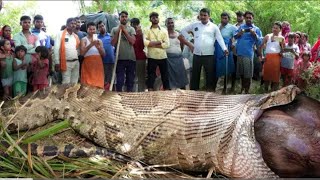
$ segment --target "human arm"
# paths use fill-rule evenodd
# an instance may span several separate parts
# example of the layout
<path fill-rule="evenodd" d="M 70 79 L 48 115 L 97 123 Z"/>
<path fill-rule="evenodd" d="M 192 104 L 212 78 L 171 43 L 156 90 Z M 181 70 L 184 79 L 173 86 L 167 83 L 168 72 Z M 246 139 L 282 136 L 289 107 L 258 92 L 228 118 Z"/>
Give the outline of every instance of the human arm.
<path fill-rule="evenodd" d="M 106 53 L 104 49 L 103 44 L 101 40 L 98 40 L 98 44 L 96 46 L 97 50 L 98 48 L 99 54 L 100 54 L 102 58 L 106 55 Z"/>
<path fill-rule="evenodd" d="M 13 63 L 13 70 L 15 71 L 20 69 L 24 69 L 23 68 L 26 64 L 25 65 L 23 60 L 22 63 L 18 65 L 16 59 L 14 59 L 12 63 Z"/>
<path fill-rule="evenodd" d="M 144 35 L 143 38 L 144 46 L 147 47 L 156 47 L 156 46 L 160 47 L 161 43 L 160 41 L 151 41 L 151 33 L 150 31 L 152 30 L 148 30 Z"/>
<path fill-rule="evenodd" d="M 89 45 L 87 45 L 87 42 L 85 38 L 83 38 L 82 40 L 81 38 L 80 47 L 80 55 L 84 56 L 89 50 L 91 47 L 95 46 L 100 42 L 97 40 L 93 40 L 92 43 L 91 41 Z"/>
<path fill-rule="evenodd" d="M 264 48 L 265 50 L 265 46 L 268 40 L 269 36 L 268 35 L 264 37 L 260 46 L 257 47 L 259 47 L 258 50 L 259 48 L 258 53 L 259 53 L 258 56 L 260 61 L 262 61 L 263 57 L 262 58 L 263 50 Z"/>
<path fill-rule="evenodd" d="M 154 47 L 158 48 L 167 49 L 170 45 L 168 32 L 166 31 L 162 31 L 160 32 L 161 34 L 161 41 L 159 45 L 155 45 Z"/>
<path fill-rule="evenodd" d="M 178 38 L 180 41 L 181 42 L 185 45 L 189 47 L 190 50 L 193 54 L 194 48 L 194 44 L 187 40 L 186 37 L 189 36 L 189 32 L 192 32 L 193 28 L 193 24 L 191 24 L 187 26 L 181 30 L 181 34 L 178 37 Z"/>
<path fill-rule="evenodd" d="M 61 34 L 62 36 L 61 32 L 56 35 L 55 43 L 53 51 L 54 51 L 54 59 L 53 59 L 55 66 L 55 71 L 60 71 L 60 54 L 61 38 Z"/>
<path fill-rule="evenodd" d="M 219 29 L 216 25 L 214 28 L 214 31 L 216 39 L 218 42 L 221 48 L 225 53 L 225 55 L 228 55 L 229 52 L 228 51 L 223 38 Z"/>
<path fill-rule="evenodd" d="M 134 28 L 130 27 L 129 30 L 130 31 L 129 33 L 124 25 L 120 25 L 120 29 L 121 28 L 123 33 L 127 40 L 128 40 L 129 44 L 134 45 L 134 44 L 136 40 L 135 36 L 136 32 L 135 32 Z"/>
<path fill-rule="evenodd" d="M 116 27 L 112 29 L 110 34 L 111 38 L 111 42 L 112 46 L 116 46 L 116 45 L 118 41 L 120 29 L 119 27 L 117 31 Z"/>

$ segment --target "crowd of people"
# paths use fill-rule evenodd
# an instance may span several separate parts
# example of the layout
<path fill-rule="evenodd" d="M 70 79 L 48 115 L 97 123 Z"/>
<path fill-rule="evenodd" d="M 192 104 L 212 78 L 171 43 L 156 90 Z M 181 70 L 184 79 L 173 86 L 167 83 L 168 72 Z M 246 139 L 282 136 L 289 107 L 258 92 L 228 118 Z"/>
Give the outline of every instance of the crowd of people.
<path fill-rule="evenodd" d="M 163 90 L 184 89 L 189 85 L 191 90 L 199 90 L 202 69 L 204 69 L 205 79 L 205 91 L 216 91 L 218 79 L 224 77 L 223 93 L 249 93 L 252 79 L 254 75 L 255 63 L 254 58 L 259 59 L 259 63 L 263 64 L 261 71 L 261 81 L 266 92 L 278 89 L 282 78 L 282 85 L 296 84 L 303 88 L 306 83 L 298 76 L 315 62 L 320 61 L 320 37 L 313 47 L 308 42 L 308 34 L 300 32 L 292 32 L 289 22 L 275 22 L 271 28 L 271 32 L 263 37 L 261 30 L 254 23 L 254 14 L 249 11 L 244 12 L 236 11 L 237 21 L 234 25 L 230 23 L 231 16 L 225 12 L 221 13 L 221 22 L 217 25 L 212 22 L 209 9 L 204 8 L 199 11 L 198 19 L 193 23 L 185 27 L 179 33 L 175 28 L 174 18 L 166 18 L 165 23 L 166 28 L 159 26 L 159 14 L 153 11 L 149 16 L 151 26 L 142 31 L 139 18 L 129 18 L 128 12 L 122 11 L 119 15 L 120 24 L 107 33 L 105 22 L 100 21 L 96 24 L 92 22 L 86 23 L 86 30 L 80 31 L 81 23 L 80 18 L 69 18 L 54 39 L 47 34 L 43 17 L 37 14 L 32 20 L 28 15 L 20 18 L 21 31 L 15 35 L 11 35 L 11 29 L 10 25 L 4 25 L 1 30 L 0 39 L 1 87 L 3 91 L 3 98 L 7 99 L 46 88 L 53 83 L 71 84 L 80 83 L 109 90 L 112 79 L 113 71 L 115 71 L 115 91 L 140 92 L 158 90 L 155 84 L 157 77 L 161 77 Z M 235 92 L 237 78 L 241 83 L 241 92 Z M 231 79 L 231 90 L 227 91 L 228 83 L 227 79 Z"/>

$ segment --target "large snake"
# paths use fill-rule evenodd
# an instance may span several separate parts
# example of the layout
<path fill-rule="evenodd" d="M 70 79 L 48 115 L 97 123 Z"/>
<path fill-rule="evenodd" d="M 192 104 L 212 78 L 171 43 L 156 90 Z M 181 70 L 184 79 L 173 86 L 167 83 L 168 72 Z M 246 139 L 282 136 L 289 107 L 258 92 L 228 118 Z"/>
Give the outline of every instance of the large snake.
<path fill-rule="evenodd" d="M 105 92 L 100 89 L 78 85 L 74 86 L 53 86 L 52 88 L 27 97 L 22 107 L 12 114 L 1 117 L 7 130 L 11 132 L 26 130 L 41 126 L 57 119 L 69 119 L 74 130 L 102 147 L 121 153 L 135 159 L 144 161 L 150 164 L 170 164 L 179 169 L 197 171 L 207 171 L 212 169 L 229 177 L 254 178 L 274 178 L 278 177 L 267 165 L 262 157 L 261 150 L 256 140 L 254 130 L 254 123 L 264 110 L 271 107 L 290 103 L 300 90 L 293 85 L 269 94 L 257 95 L 235 95 L 225 96 L 207 92 L 186 91 L 182 90 L 149 92 L 145 93 L 123 93 Z"/>

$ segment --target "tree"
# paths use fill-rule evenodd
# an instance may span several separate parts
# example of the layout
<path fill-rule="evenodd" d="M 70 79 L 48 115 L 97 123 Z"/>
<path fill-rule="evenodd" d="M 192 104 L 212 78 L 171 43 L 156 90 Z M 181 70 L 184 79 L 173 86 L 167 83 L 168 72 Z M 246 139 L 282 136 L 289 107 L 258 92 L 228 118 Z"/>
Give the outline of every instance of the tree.
<path fill-rule="evenodd" d="M 27 2 L 17 4 L 16 2 L 6 2 L 3 7 L 3 8 L 0 13 L 0 27 L 4 27 L 2 26 L 7 25 L 11 26 L 12 32 L 13 35 L 21 30 L 20 23 L 20 19 L 21 15 L 25 14 L 29 14 L 32 15 L 30 11 L 31 10 L 35 8 L 36 2 L 32 1 L 25 1 Z"/>
<path fill-rule="evenodd" d="M 231 16 L 231 22 L 234 23 L 236 18 L 235 12 L 239 10 L 244 11 L 249 10 L 255 14 L 254 24 L 260 27 L 264 35 L 271 32 L 273 22 L 278 21 L 290 21 L 292 31 L 301 31 L 309 34 L 309 40 L 311 43 L 315 42 L 320 32 L 320 25 L 318 22 L 320 15 L 320 11 L 319 0 L 311 1 L 291 1 L 287 0 L 283 1 L 254 1 L 250 0 L 236 1 L 208 0 L 201 1 L 181 0 L 154 0 L 150 1 L 138 0 L 125 1 L 121 0 L 93 0 L 91 6 L 84 6 L 84 0 L 79 0 L 82 5 L 82 13 L 103 11 L 111 14 L 118 13 L 122 10 L 127 10 L 130 14 L 140 18 L 142 26 L 146 27 L 150 25 L 148 15 L 151 11 L 155 11 L 160 14 L 160 18 L 169 16 L 173 17 L 179 21 L 176 25 L 178 29 L 195 20 L 195 16 L 197 15 L 201 8 L 206 7 L 211 10 L 211 17 L 217 25 L 220 21 L 220 15 L 223 11 L 228 12 Z M 163 21 L 165 19 L 159 19 Z"/>

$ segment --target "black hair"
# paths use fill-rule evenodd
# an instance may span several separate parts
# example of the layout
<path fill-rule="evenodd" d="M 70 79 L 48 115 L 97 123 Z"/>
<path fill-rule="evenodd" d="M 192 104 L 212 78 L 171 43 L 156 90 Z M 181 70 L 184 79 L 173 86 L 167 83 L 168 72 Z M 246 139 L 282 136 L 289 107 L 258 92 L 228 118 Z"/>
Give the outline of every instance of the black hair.
<path fill-rule="evenodd" d="M 199 11 L 205 13 L 207 13 L 210 17 L 210 10 L 207 8 L 203 8 Z"/>
<path fill-rule="evenodd" d="M 21 45 L 16 47 L 15 48 L 15 54 L 17 55 L 18 52 L 22 50 L 26 53 L 27 52 L 27 48 L 25 46 Z"/>
<path fill-rule="evenodd" d="M 38 15 L 34 16 L 33 22 L 35 22 L 37 20 L 43 20 L 43 16 L 41 15 Z"/>
<path fill-rule="evenodd" d="M 21 21 L 30 20 L 31 22 L 31 20 L 30 16 L 29 16 L 23 15 L 25 16 L 21 16 L 20 21 L 21 23 Z"/>
<path fill-rule="evenodd" d="M 76 21 L 80 20 L 80 17 L 74 17 L 75 22 Z"/>
<path fill-rule="evenodd" d="M 140 20 L 137 18 L 132 18 L 130 21 L 131 24 L 135 24 L 139 25 L 140 24 Z"/>
<path fill-rule="evenodd" d="M 244 16 L 244 13 L 241 11 L 237 11 L 236 14 L 237 17 Z"/>
<path fill-rule="evenodd" d="M 62 32 L 66 27 L 66 25 L 62 25 L 60 29 Z"/>
<path fill-rule="evenodd" d="M 0 40 L 0 51 L 4 53 L 4 51 L 1 47 L 4 46 L 5 42 L 10 40 L 5 39 L 1 39 L 3 40 Z"/>
<path fill-rule="evenodd" d="M 121 11 L 119 14 L 120 17 L 123 13 L 124 14 L 128 16 L 128 12 L 126 11 Z"/>
<path fill-rule="evenodd" d="M 301 36 L 304 36 L 308 41 L 308 34 L 306 33 L 302 33 Z"/>
<path fill-rule="evenodd" d="M 36 53 L 40 53 L 40 58 L 43 59 L 47 59 L 49 55 L 49 53 L 48 49 L 44 46 L 40 46 L 36 47 L 35 51 Z"/>
<path fill-rule="evenodd" d="M 288 34 L 288 38 L 295 38 L 295 33 L 291 32 Z"/>
<path fill-rule="evenodd" d="M 226 16 L 227 16 L 230 21 L 230 15 L 226 12 L 222 12 L 221 15 L 221 17 Z"/>
<path fill-rule="evenodd" d="M 98 25 L 103 24 L 105 25 L 106 24 L 102 21 L 100 21 L 96 24 Z"/>
<path fill-rule="evenodd" d="M 309 51 L 305 51 L 302 53 L 302 57 L 305 56 L 309 56 L 310 59 L 311 55 L 311 52 Z"/>
<path fill-rule="evenodd" d="M 169 20 L 173 20 L 173 18 L 172 17 L 168 17 L 165 21 L 165 24 L 166 26 Z"/>
<path fill-rule="evenodd" d="M 90 23 L 87 23 L 86 27 L 89 28 L 91 26 L 97 27 L 95 26 L 97 25 L 93 22 L 88 22 Z"/>
<path fill-rule="evenodd" d="M 66 22 L 66 26 L 67 25 L 71 22 L 75 20 L 75 18 L 71 18 L 73 17 L 69 18 L 68 18 Z"/>
<path fill-rule="evenodd" d="M 282 23 L 279 21 L 277 21 L 272 24 L 279 26 L 280 29 L 282 29 Z"/>
<path fill-rule="evenodd" d="M 250 16 L 251 14 L 253 18 L 254 16 L 253 12 L 249 11 L 246 11 L 243 16 L 246 17 L 246 15 L 250 14 Z"/>
<path fill-rule="evenodd" d="M 153 17 L 159 17 L 159 14 L 156 12 L 151 12 L 149 16 L 149 20 L 150 19 Z"/>

